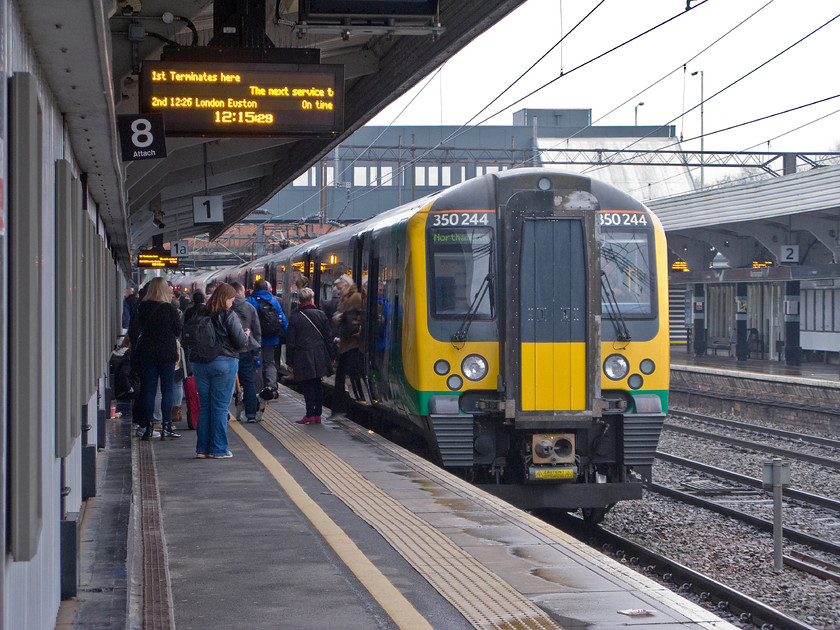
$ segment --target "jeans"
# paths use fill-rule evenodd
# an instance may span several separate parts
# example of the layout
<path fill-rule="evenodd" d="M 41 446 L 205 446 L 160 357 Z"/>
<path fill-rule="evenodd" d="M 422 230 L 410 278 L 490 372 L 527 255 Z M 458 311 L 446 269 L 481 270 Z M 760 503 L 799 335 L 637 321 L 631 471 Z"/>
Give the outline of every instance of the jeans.
<path fill-rule="evenodd" d="M 275 359 L 276 346 L 261 346 L 261 356 L 263 380 L 263 387 L 269 387 L 276 388 L 277 384 L 277 369 Z"/>
<path fill-rule="evenodd" d="M 228 448 L 227 428 L 228 412 L 234 391 L 239 362 L 238 358 L 221 355 L 209 363 L 193 363 L 194 378 L 199 397 L 200 403 L 197 431 L 196 454 L 219 456 L 227 454 Z"/>
<path fill-rule="evenodd" d="M 306 417 L 321 416 L 324 396 L 322 383 L 320 378 L 314 378 L 297 383 L 305 399 L 306 413 Z"/>
<path fill-rule="evenodd" d="M 142 396 L 143 422 L 140 426 L 146 426 L 151 423 L 155 413 L 155 400 L 159 381 L 160 385 L 160 415 L 164 422 L 169 423 L 171 418 L 173 402 L 174 372 L 175 361 L 155 361 L 141 361 L 139 369 L 142 386 Z"/>
<path fill-rule="evenodd" d="M 173 385 L 173 390 L 172 403 L 173 407 L 180 407 L 183 402 L 183 398 L 184 394 L 183 389 L 183 380 L 179 381 L 175 381 Z M 162 398 L 160 387 L 159 385 L 155 394 L 154 413 L 154 418 L 155 422 L 169 423 L 170 419 L 163 420 L 160 410 L 160 405 Z"/>
<path fill-rule="evenodd" d="M 246 418 L 254 419 L 258 408 L 258 402 L 255 383 L 255 370 L 252 353 L 249 351 L 240 353 L 238 370 L 239 382 L 242 389 L 242 393 Z"/>

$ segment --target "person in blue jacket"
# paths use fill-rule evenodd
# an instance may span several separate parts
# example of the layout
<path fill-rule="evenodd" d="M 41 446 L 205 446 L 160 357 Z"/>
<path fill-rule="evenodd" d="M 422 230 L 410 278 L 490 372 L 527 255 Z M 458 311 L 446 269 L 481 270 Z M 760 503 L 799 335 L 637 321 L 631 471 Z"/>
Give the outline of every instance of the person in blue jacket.
<path fill-rule="evenodd" d="M 259 396 L 265 400 L 270 400 L 278 397 L 277 388 L 277 368 L 275 360 L 275 351 L 281 337 L 280 333 L 269 334 L 265 331 L 270 330 L 270 325 L 267 325 L 265 306 L 261 308 L 261 304 L 269 303 L 276 311 L 282 327 L 282 336 L 284 336 L 288 325 L 284 312 L 276 297 L 271 294 L 268 282 L 264 280 L 257 280 L 254 285 L 252 295 L 246 299 L 256 308 L 259 317 L 262 330 L 261 349 L 261 359 L 263 383 Z"/>

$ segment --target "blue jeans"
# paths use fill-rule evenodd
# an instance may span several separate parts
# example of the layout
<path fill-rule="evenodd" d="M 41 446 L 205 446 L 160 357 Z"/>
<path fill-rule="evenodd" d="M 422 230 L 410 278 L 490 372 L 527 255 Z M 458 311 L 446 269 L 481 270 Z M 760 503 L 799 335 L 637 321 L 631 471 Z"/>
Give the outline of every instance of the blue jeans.
<path fill-rule="evenodd" d="M 228 412 L 234 391 L 239 362 L 238 358 L 221 355 L 209 363 L 193 363 L 194 378 L 200 402 L 197 433 L 196 453 L 216 456 L 225 455 L 228 451 L 227 426 Z"/>
<path fill-rule="evenodd" d="M 242 352 L 239 356 L 239 365 L 238 370 L 239 382 L 242 389 L 242 393 L 246 418 L 254 419 L 258 408 L 258 402 L 255 383 L 255 369 L 251 352 Z"/>
<path fill-rule="evenodd" d="M 160 415 L 164 424 L 170 423 L 173 403 L 174 369 L 175 361 L 156 361 L 141 361 L 139 370 L 142 386 L 144 426 L 149 425 L 154 417 L 155 400 L 158 387 L 158 380 L 160 384 Z"/>

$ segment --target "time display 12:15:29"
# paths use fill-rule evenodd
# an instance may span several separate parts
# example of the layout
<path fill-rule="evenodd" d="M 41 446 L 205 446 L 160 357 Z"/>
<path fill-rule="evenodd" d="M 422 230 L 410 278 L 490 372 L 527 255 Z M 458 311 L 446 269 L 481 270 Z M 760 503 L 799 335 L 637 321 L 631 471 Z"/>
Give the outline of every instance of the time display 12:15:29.
<path fill-rule="evenodd" d="M 222 124 L 272 124 L 274 121 L 274 115 L 271 113 L 261 113 L 250 111 L 230 111 L 218 110 L 214 112 L 214 122 Z"/>

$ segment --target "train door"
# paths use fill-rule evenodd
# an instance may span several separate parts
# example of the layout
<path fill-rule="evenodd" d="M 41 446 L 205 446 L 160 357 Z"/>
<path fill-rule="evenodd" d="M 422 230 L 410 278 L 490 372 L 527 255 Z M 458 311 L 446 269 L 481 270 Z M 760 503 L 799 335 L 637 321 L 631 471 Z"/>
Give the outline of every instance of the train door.
<path fill-rule="evenodd" d="M 361 355 L 362 371 L 361 380 L 363 397 L 365 401 L 370 402 L 378 399 L 375 386 L 371 382 L 371 370 L 374 353 L 373 343 L 375 338 L 376 310 L 376 294 L 375 285 L 370 286 L 370 279 L 376 277 L 375 270 L 372 275 L 371 267 L 376 257 L 372 232 L 361 233 L 356 239 L 354 250 L 354 267 L 357 271 L 355 276 L 358 289 L 362 294 L 362 303 L 361 326 L 359 348 Z"/>
<path fill-rule="evenodd" d="M 563 207 L 565 196 L 521 191 L 509 200 L 503 228 L 504 244 L 500 247 L 499 270 L 505 281 L 504 293 L 506 345 L 501 351 L 506 398 L 516 400 L 516 425 L 539 426 L 539 422 L 559 417 L 584 419 L 592 416 L 595 399 L 600 396 L 600 253 L 597 235 L 597 201 L 591 198 L 591 213 L 580 203 L 589 193 L 579 193 L 573 209 Z M 512 409 L 507 405 L 506 413 L 510 417 Z"/>

